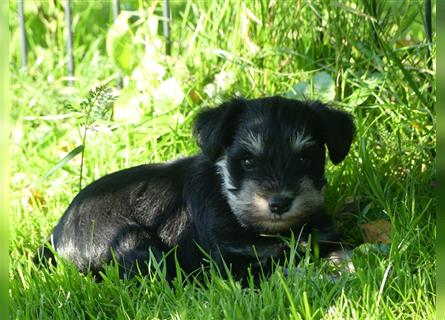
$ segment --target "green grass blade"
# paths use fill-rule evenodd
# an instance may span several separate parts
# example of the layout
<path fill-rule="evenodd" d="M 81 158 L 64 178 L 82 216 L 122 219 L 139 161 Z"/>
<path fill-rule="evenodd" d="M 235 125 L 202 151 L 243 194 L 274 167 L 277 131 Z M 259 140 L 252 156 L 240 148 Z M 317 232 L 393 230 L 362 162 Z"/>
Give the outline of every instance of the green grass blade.
<path fill-rule="evenodd" d="M 44 181 L 54 173 L 68 163 L 73 158 L 84 150 L 84 145 L 79 145 L 68 153 L 65 157 L 61 159 L 58 163 L 47 172 L 39 181 Z"/>

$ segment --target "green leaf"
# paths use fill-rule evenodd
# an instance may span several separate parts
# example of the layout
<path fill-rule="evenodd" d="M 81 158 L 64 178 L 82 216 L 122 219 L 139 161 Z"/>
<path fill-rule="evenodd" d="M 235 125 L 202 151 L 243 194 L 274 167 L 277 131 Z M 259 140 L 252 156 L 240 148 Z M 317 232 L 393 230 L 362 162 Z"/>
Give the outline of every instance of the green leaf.
<path fill-rule="evenodd" d="M 347 98 L 349 103 L 354 104 L 352 105 L 358 106 L 362 105 L 368 98 L 372 93 L 373 91 L 368 88 L 358 88 Z"/>
<path fill-rule="evenodd" d="M 181 104 L 185 97 L 185 95 L 179 82 L 176 78 L 172 77 L 171 78 L 164 80 L 154 92 L 155 114 L 162 114 L 168 112 L 172 110 Z"/>
<path fill-rule="evenodd" d="M 56 171 L 62 167 L 66 164 L 77 155 L 83 151 L 84 149 L 84 145 L 79 145 L 71 151 L 53 167 L 40 179 L 40 181 L 44 181 Z"/>
<path fill-rule="evenodd" d="M 364 243 L 353 250 L 352 257 L 353 264 L 356 269 L 363 268 L 369 268 L 369 266 L 373 266 L 377 267 L 379 260 L 389 257 L 390 251 L 390 244 L 374 243 Z"/>
<path fill-rule="evenodd" d="M 357 106 L 362 105 L 373 93 L 376 87 L 382 84 L 383 80 L 381 74 L 377 73 L 373 73 L 369 78 L 364 79 L 364 81 L 360 83 L 359 87 L 355 90 L 353 92 L 350 96 L 346 97 L 348 102 Z"/>
<path fill-rule="evenodd" d="M 147 131 L 152 133 L 153 138 L 161 136 L 172 132 L 172 130 L 179 125 L 183 124 L 185 120 L 183 116 L 179 113 L 174 114 L 166 114 L 152 117 L 148 122 L 144 123 L 144 127 L 148 130 Z"/>
<path fill-rule="evenodd" d="M 141 61 L 144 49 L 143 45 L 135 41 L 134 25 L 137 23 L 132 22 L 134 15 L 126 11 L 122 11 L 108 31 L 106 42 L 107 53 L 113 61 L 125 74 L 129 75 Z"/>
<path fill-rule="evenodd" d="M 120 93 L 117 99 L 114 104 L 114 120 L 119 121 L 126 123 L 132 124 L 140 122 L 141 119 L 144 113 L 141 105 L 148 102 L 149 98 L 142 94 L 136 89 L 132 87 L 125 87 Z"/>
<path fill-rule="evenodd" d="M 310 98 L 310 86 L 308 82 L 307 81 L 303 81 L 294 85 L 291 90 L 285 95 L 288 98 L 302 100 L 306 100 Z"/>
<path fill-rule="evenodd" d="M 313 83 L 313 97 L 322 101 L 323 102 L 327 102 L 331 101 L 335 99 L 335 83 L 331 76 L 325 71 L 322 71 L 315 74 L 312 79 Z"/>
<path fill-rule="evenodd" d="M 323 102 L 327 102 L 331 101 L 335 99 L 335 83 L 331 76 L 326 72 L 322 71 L 315 74 L 310 82 L 306 81 L 302 81 L 294 85 L 291 90 L 285 96 L 292 99 L 306 100 L 311 99 L 317 99 Z"/>

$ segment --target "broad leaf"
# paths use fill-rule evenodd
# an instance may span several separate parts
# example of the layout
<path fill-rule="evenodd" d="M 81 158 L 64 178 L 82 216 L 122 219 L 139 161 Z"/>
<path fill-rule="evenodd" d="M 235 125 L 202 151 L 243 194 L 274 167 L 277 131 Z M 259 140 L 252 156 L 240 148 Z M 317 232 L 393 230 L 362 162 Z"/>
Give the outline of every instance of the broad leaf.
<path fill-rule="evenodd" d="M 302 100 L 306 100 L 310 98 L 311 97 L 310 90 L 310 86 L 308 82 L 307 81 L 303 81 L 298 83 L 293 86 L 291 91 L 288 92 L 285 96 L 288 98 Z"/>
<path fill-rule="evenodd" d="M 313 83 L 313 98 L 317 99 L 323 102 L 327 102 L 331 101 L 335 99 L 335 83 L 331 76 L 325 71 L 322 71 L 315 74 L 312 79 Z"/>
<path fill-rule="evenodd" d="M 126 11 L 122 11 L 120 15 L 116 19 L 107 34 L 106 43 L 107 52 L 113 61 L 125 74 L 129 75 L 140 62 L 144 49 L 143 44 L 138 44 L 135 40 L 135 33 L 133 29 L 132 14 Z"/>
<path fill-rule="evenodd" d="M 118 98 L 114 104 L 114 120 L 119 121 L 130 124 L 139 123 L 143 115 L 143 111 L 141 106 L 144 102 L 148 102 L 149 100 L 146 96 L 142 94 L 136 89 L 132 87 L 125 87 L 120 93 Z"/>

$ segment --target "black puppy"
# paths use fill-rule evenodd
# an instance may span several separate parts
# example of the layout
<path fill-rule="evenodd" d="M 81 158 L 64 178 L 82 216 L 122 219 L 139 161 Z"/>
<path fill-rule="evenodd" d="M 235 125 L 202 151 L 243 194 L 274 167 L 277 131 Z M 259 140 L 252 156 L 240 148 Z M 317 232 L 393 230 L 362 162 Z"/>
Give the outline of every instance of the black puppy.
<path fill-rule="evenodd" d="M 267 272 L 270 260 L 279 258 L 287 248 L 279 238 L 264 235 L 308 234 L 315 228 L 327 240 L 335 236 L 333 224 L 325 214 L 323 196 L 325 157 L 325 144 L 334 165 L 341 162 L 348 153 L 354 135 L 354 125 L 348 113 L 334 110 L 319 102 L 305 102 L 276 97 L 250 100 L 235 99 L 216 108 L 203 110 L 195 121 L 194 134 L 203 153 L 164 164 L 141 165 L 110 174 L 90 184 L 76 196 L 53 231 L 49 241 L 59 255 L 74 262 L 80 271 L 98 273 L 104 265 L 114 259 L 118 262 L 123 276 L 139 271 L 148 273 L 147 261 L 152 253 L 156 259 L 175 248 L 177 261 L 187 274 L 201 267 L 207 254 L 221 267 L 226 264 L 235 276 L 244 277 L 248 267 L 260 267 Z M 167 259 L 167 270 L 169 277 L 175 276 L 174 259 Z M 54 258 L 50 250 L 44 246 L 39 256 Z"/>

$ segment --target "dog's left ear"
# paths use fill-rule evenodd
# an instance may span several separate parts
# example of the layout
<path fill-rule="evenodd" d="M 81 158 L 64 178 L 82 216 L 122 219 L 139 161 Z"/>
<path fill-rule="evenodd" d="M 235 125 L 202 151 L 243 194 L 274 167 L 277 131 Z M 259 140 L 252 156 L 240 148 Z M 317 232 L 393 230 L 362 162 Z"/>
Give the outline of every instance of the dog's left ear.
<path fill-rule="evenodd" d="M 324 130 L 324 137 L 329 153 L 329 157 L 334 164 L 340 163 L 345 158 L 349 151 L 355 132 L 355 127 L 351 115 L 345 112 L 333 109 L 330 107 L 316 100 L 315 102 L 311 103 L 311 107 L 319 114 Z"/>
<path fill-rule="evenodd" d="M 246 104 L 244 99 L 235 99 L 224 103 L 216 108 L 207 108 L 200 112 L 195 120 L 194 124 L 193 133 L 202 151 L 212 162 L 222 155 L 224 148 L 228 146 L 232 143 L 235 132 L 238 126 L 240 114 L 245 110 Z"/>

